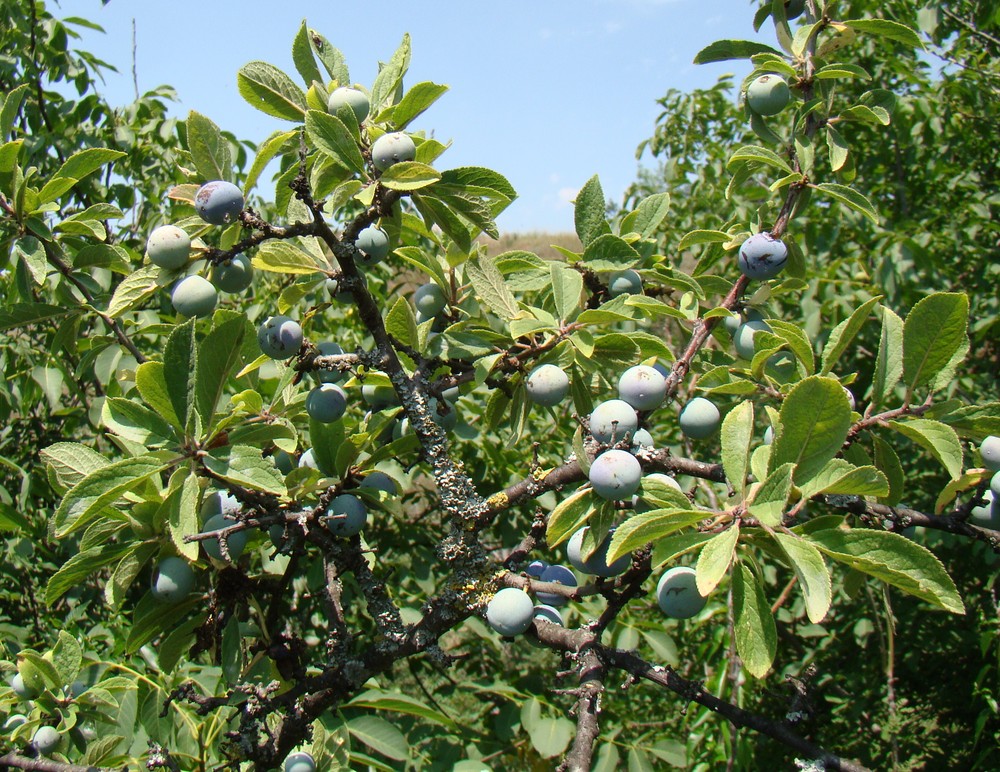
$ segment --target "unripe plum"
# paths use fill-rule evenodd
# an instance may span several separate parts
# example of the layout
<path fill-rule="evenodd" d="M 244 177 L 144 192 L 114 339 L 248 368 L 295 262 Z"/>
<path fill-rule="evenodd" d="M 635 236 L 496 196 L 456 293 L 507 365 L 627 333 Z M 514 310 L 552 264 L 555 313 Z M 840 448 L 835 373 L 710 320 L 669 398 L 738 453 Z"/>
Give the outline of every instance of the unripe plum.
<path fill-rule="evenodd" d="M 642 282 L 641 277 L 635 270 L 627 269 L 622 271 L 614 272 L 610 275 L 608 285 L 609 293 L 611 297 L 616 297 L 623 294 L 642 294 Z"/>
<path fill-rule="evenodd" d="M 341 282 L 337 279 L 331 278 L 326 280 L 325 284 L 325 288 L 330 298 L 337 302 L 347 304 L 353 302 L 354 298 L 350 290 L 341 288 Z M 362 274 L 360 278 L 362 286 L 367 287 L 367 278 Z"/>
<path fill-rule="evenodd" d="M 15 729 L 24 724 L 27 723 L 27 716 L 18 713 L 14 713 L 9 715 L 2 725 L 2 729 L 4 732 L 13 733 Z"/>
<path fill-rule="evenodd" d="M 763 437 L 763 441 L 765 445 L 772 445 L 774 438 L 774 430 L 772 426 L 768 426 L 765 430 Z"/>
<path fill-rule="evenodd" d="M 534 578 L 540 578 L 544 570 L 550 565 L 545 561 L 537 559 L 530 562 L 526 568 L 525 571 L 528 575 Z"/>
<path fill-rule="evenodd" d="M 355 115 L 360 125 L 370 113 L 370 102 L 368 96 L 358 89 L 342 86 L 331 92 L 328 99 L 328 111 L 334 115 L 340 106 L 347 105 L 351 108 Z"/>
<path fill-rule="evenodd" d="M 389 253 L 390 249 L 389 237 L 386 231 L 375 225 L 369 225 L 358 234 L 355 244 L 360 253 L 357 261 L 364 266 L 369 267 L 374 265 L 385 259 Z"/>
<path fill-rule="evenodd" d="M 159 601 L 172 604 L 185 599 L 193 589 L 195 578 L 193 570 L 186 560 L 178 557 L 167 557 L 158 563 L 151 580 L 151 593 Z"/>
<path fill-rule="evenodd" d="M 39 695 L 40 690 L 26 683 L 21 673 L 15 673 L 11 680 L 10 685 L 15 694 L 22 699 L 29 700 L 34 699 Z"/>
<path fill-rule="evenodd" d="M 541 619 L 560 626 L 565 626 L 561 614 L 558 609 L 550 605 L 544 604 L 536 604 L 533 608 L 533 619 Z"/>
<path fill-rule="evenodd" d="M 749 360 L 753 358 L 755 352 L 754 337 L 758 331 L 764 331 L 771 332 L 771 327 L 761 320 L 749 320 L 739 326 L 733 340 L 738 355 L 743 358 Z"/>
<path fill-rule="evenodd" d="M 779 381 L 786 382 L 795 376 L 796 370 L 796 361 L 794 356 L 790 352 L 784 351 L 779 351 L 767 359 L 766 366 L 766 370 L 767 374 Z"/>
<path fill-rule="evenodd" d="M 990 485 L 990 489 L 994 494 L 995 497 L 1000 497 L 1000 471 L 997 471 L 991 479 Z"/>
<path fill-rule="evenodd" d="M 987 489 L 983 494 L 984 503 L 972 508 L 967 522 L 983 527 L 996 530 L 1000 530 L 1000 497 L 996 496 L 992 489 Z"/>
<path fill-rule="evenodd" d="M 689 567 L 682 566 L 672 568 L 665 572 L 658 582 L 656 594 L 658 604 L 663 613 L 669 617 L 680 619 L 685 619 L 695 616 L 706 606 L 707 599 L 699 594 L 697 587 L 695 570 Z"/>
<path fill-rule="evenodd" d="M 298 353 L 303 343 L 303 332 L 300 324 L 287 316 L 280 315 L 268 317 L 259 327 L 257 336 L 259 345 L 263 353 L 273 359 L 286 359 Z"/>
<path fill-rule="evenodd" d="M 649 431 L 643 428 L 639 428 L 633 433 L 632 440 L 632 449 L 634 453 L 643 448 L 653 448 L 656 446 L 653 438 Z"/>
<path fill-rule="evenodd" d="M 325 522 L 328 529 L 336 536 L 347 537 L 357 535 L 366 525 L 368 517 L 368 509 L 359 498 L 351 494 L 340 494 L 331 501 L 326 510 Z"/>
<path fill-rule="evenodd" d="M 236 220 L 243 208 L 245 203 L 241 190 L 235 185 L 226 181 L 217 180 L 206 183 L 199 188 L 194 199 L 196 211 L 204 221 L 214 225 L 226 225 Z"/>
<path fill-rule="evenodd" d="M 751 110 L 761 116 L 770 116 L 781 112 L 789 103 L 791 95 L 787 82 L 780 75 L 769 73 L 760 76 L 750 83 L 747 88 L 747 102 Z"/>
<path fill-rule="evenodd" d="M 991 471 L 1000 471 L 1000 436 L 989 435 L 985 438 L 980 446 L 980 452 L 984 466 Z"/>
<path fill-rule="evenodd" d="M 611 399 L 597 405 L 591 414 L 589 423 L 591 435 L 600 443 L 609 443 L 621 441 L 627 434 L 632 435 L 638 427 L 638 416 L 635 409 L 628 403 L 620 399 Z"/>
<path fill-rule="evenodd" d="M 666 393 L 667 383 L 666 378 L 652 366 L 638 365 L 629 368 L 621 376 L 618 383 L 619 397 L 637 410 L 642 411 L 653 410 L 662 403 Z"/>
<path fill-rule="evenodd" d="M 230 557 L 233 561 L 237 560 L 243 552 L 246 546 L 248 537 L 246 530 L 241 530 L 230 533 L 227 538 L 227 544 Z M 211 533 L 233 525 L 237 522 L 235 518 L 229 517 L 220 513 L 212 516 L 205 521 L 203 527 L 203 533 Z M 206 554 L 215 559 L 219 560 L 223 559 L 218 537 L 201 540 L 202 547 Z"/>
<path fill-rule="evenodd" d="M 63 736 L 53 726 L 40 726 L 35 732 L 32 738 L 32 743 L 37 750 L 42 755 L 48 755 L 57 749 Z"/>
<path fill-rule="evenodd" d="M 527 378 L 526 383 L 527 396 L 533 403 L 544 406 L 553 406 L 561 402 L 568 393 L 570 384 L 568 375 L 560 368 L 553 364 L 543 364 L 533 369 Z"/>
<path fill-rule="evenodd" d="M 234 294 L 243 292 L 251 285 L 253 277 L 253 268 L 249 259 L 246 255 L 240 254 L 213 266 L 211 277 L 213 282 L 218 289 L 224 292 Z"/>
<path fill-rule="evenodd" d="M 546 567 L 538 579 L 543 582 L 557 583 L 569 587 L 577 587 L 576 577 L 570 569 L 561 565 L 554 564 Z M 536 596 L 540 602 L 553 606 L 561 606 L 568 603 L 568 599 L 564 596 L 558 594 L 541 591 L 536 591 Z"/>
<path fill-rule="evenodd" d="M 285 772 L 315 772 L 316 768 L 316 764 L 311 754 L 304 752 L 295 752 L 286 757 L 283 768 Z"/>
<path fill-rule="evenodd" d="M 592 463 L 589 474 L 589 479 L 595 493 L 607 500 L 620 500 L 629 498 L 638 491 L 642 474 L 641 464 L 632 454 L 624 450 L 612 449 L 600 454 Z"/>
<path fill-rule="evenodd" d="M 372 143 L 371 152 L 372 161 L 378 171 L 384 171 L 396 163 L 414 160 L 416 155 L 415 143 L 408 135 L 402 132 L 393 132 L 382 135 Z"/>
<path fill-rule="evenodd" d="M 721 416 L 717 407 L 709 400 L 702 397 L 696 397 L 686 404 L 679 416 L 679 424 L 682 431 L 687 437 L 694 439 L 706 439 L 717 432 L 721 423 Z"/>
<path fill-rule="evenodd" d="M 205 495 L 200 510 L 200 514 L 203 519 L 219 514 L 230 516 L 240 512 L 242 508 L 238 499 L 227 491 L 211 491 Z"/>
<path fill-rule="evenodd" d="M 593 553 L 584 561 L 583 556 L 583 540 L 590 526 L 586 526 L 575 532 L 568 542 L 566 547 L 568 560 L 574 568 L 583 573 L 603 577 L 610 577 L 619 575 L 625 572 L 631 564 L 631 559 L 630 555 L 624 555 L 609 565 L 607 561 L 608 552 L 614 531 L 612 529 Z"/>
<path fill-rule="evenodd" d="M 530 597 L 525 591 L 518 588 L 507 587 L 498 591 L 488 603 L 486 613 L 487 622 L 496 632 L 505 637 L 511 637 L 521 634 L 526 631 L 531 624 L 534 612 L 534 605 Z"/>
<path fill-rule="evenodd" d="M 343 379 L 345 373 L 338 369 L 317 369 L 312 371 L 315 379 L 321 383 L 336 383 Z M 338 356 L 345 353 L 342 347 L 338 344 L 334 342 L 322 342 L 317 344 L 317 348 L 320 356 Z"/>
<path fill-rule="evenodd" d="M 442 312 L 447 305 L 447 298 L 444 291 L 440 288 L 438 284 L 432 282 L 424 284 L 417 288 L 413 295 L 413 301 L 417 312 L 422 314 L 428 318 L 433 317 Z"/>
<path fill-rule="evenodd" d="M 330 383 L 323 383 L 311 390 L 306 399 L 306 410 L 309 416 L 320 423 L 331 423 L 340 419 L 346 411 L 347 401 L 346 392 L 340 386 Z"/>
<path fill-rule="evenodd" d="M 795 19 L 803 13 L 805 9 L 805 0 L 785 0 L 784 6 L 785 4 L 786 19 L 791 20 Z"/>
<path fill-rule="evenodd" d="M 187 264 L 191 245 L 191 239 L 185 231 L 174 225 L 162 225 L 152 231 L 147 240 L 146 253 L 152 264 L 165 269 L 176 270 Z"/>
<path fill-rule="evenodd" d="M 204 317 L 210 315 L 215 309 L 218 299 L 218 291 L 212 283 L 200 275 L 190 275 L 177 282 L 172 290 L 171 299 L 172 304 L 176 311 L 186 317 Z"/>
<path fill-rule="evenodd" d="M 738 257 L 738 265 L 741 272 L 749 278 L 759 280 L 771 279 L 779 274 L 786 264 L 788 255 L 786 245 L 779 239 L 774 237 L 768 232 L 762 232 L 750 236 L 740 247 Z"/>
<path fill-rule="evenodd" d="M 359 487 L 372 489 L 385 492 L 388 496 L 396 496 L 400 493 L 397 484 L 391 476 L 384 472 L 376 470 L 369 473 L 361 482 Z"/>
<path fill-rule="evenodd" d="M 380 410 L 399 404 L 398 396 L 391 385 L 380 383 L 367 383 L 362 385 L 362 399 L 374 410 Z"/>

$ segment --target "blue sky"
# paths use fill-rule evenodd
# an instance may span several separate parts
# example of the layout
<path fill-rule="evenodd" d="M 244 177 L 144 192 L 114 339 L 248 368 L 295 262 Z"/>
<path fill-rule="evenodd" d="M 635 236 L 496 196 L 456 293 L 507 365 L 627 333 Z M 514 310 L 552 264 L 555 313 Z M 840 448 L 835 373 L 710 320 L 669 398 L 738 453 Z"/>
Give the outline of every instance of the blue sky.
<path fill-rule="evenodd" d="M 496 169 L 510 180 L 520 196 L 498 220 L 502 232 L 573 230 L 572 199 L 585 180 L 598 173 L 606 194 L 617 201 L 636 175 L 635 147 L 651 134 L 659 110 L 656 100 L 670 87 L 683 89 L 711 85 L 722 72 L 746 73 L 750 63 L 690 64 L 696 52 L 712 41 L 725 38 L 771 40 L 770 34 L 753 32 L 751 0 L 536 0 L 532 2 L 345 2 L 164 0 L 78 0 L 53 9 L 57 15 L 78 14 L 101 24 L 108 34 L 84 32 L 82 45 L 120 70 L 107 76 L 106 95 L 115 104 L 132 100 L 132 23 L 135 18 L 137 80 L 141 92 L 165 83 L 175 87 L 180 100 L 174 111 L 181 118 L 194 108 L 239 137 L 258 142 L 286 124 L 252 109 L 236 92 L 236 71 L 249 60 L 267 60 L 297 78 L 290 55 L 292 40 L 303 18 L 344 53 L 354 81 L 370 87 L 380 60 L 388 60 L 406 31 L 412 35 L 412 60 L 406 86 L 427 80 L 448 85 L 450 90 L 412 126 L 453 145 L 438 162 L 440 168 L 475 165 Z"/>

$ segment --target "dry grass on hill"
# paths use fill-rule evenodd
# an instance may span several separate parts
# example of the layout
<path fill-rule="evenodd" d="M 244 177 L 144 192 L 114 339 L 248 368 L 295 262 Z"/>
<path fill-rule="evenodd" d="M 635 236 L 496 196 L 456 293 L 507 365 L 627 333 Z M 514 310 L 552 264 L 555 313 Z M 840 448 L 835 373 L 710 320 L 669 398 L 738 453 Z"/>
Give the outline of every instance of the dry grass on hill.
<path fill-rule="evenodd" d="M 534 253 L 544 259 L 549 259 L 559 257 L 560 253 L 552 247 L 555 245 L 579 253 L 583 251 L 582 244 L 574 233 L 561 233 L 531 232 L 529 233 L 519 233 L 502 234 L 499 240 L 494 240 L 487 237 L 480 238 L 479 242 L 483 245 L 489 255 L 495 255 L 514 250 L 522 250 Z"/>

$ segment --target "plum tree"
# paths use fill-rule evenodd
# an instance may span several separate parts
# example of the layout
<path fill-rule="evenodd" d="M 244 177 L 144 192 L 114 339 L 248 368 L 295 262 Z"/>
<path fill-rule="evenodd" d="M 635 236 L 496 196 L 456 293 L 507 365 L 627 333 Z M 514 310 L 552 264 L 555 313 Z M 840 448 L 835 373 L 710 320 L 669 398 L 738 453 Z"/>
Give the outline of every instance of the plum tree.
<path fill-rule="evenodd" d="M 631 563 L 630 555 L 625 555 L 609 564 L 607 560 L 609 548 L 614 531 L 610 530 L 603 540 L 587 558 L 583 558 L 584 538 L 590 527 L 586 526 L 573 533 L 566 545 L 567 558 L 572 566 L 580 572 L 606 578 L 623 574 Z"/>
<path fill-rule="evenodd" d="M 530 400 L 536 404 L 544 406 L 553 406 L 561 402 L 568 395 L 570 383 L 568 375 L 559 366 L 552 364 L 544 364 L 532 369 L 526 380 L 526 392 Z"/>
<path fill-rule="evenodd" d="M 663 402 L 666 393 L 667 383 L 666 378 L 652 366 L 646 365 L 637 365 L 627 369 L 620 377 L 618 383 L 619 398 L 629 404 L 638 411 L 647 411 L 655 409 Z"/>
<path fill-rule="evenodd" d="M 577 581 L 571 569 L 558 564 L 549 564 L 538 577 L 539 581 L 559 584 L 568 587 L 577 587 Z M 541 603 L 553 606 L 562 606 L 568 604 L 568 600 L 564 595 L 543 591 L 536 591 L 536 596 Z"/>
<path fill-rule="evenodd" d="M 191 240 L 187 233 L 179 227 L 171 224 L 156 227 L 149 235 L 146 246 L 146 253 L 151 263 L 159 267 L 170 270 L 176 270 L 186 265 L 190 254 Z"/>
<path fill-rule="evenodd" d="M 335 497 L 326 508 L 324 521 L 330 532 L 337 536 L 344 537 L 354 536 L 360 533 L 368 522 L 368 510 L 364 503 L 355 495 L 345 493 Z"/>
<path fill-rule="evenodd" d="M 510 587 L 506 587 L 499 590 L 488 602 L 486 610 L 486 618 L 488 623 L 496 632 L 505 637 L 512 637 L 523 633 L 530 627 L 534 612 L 534 605 L 529 595 L 522 589 Z"/>
<path fill-rule="evenodd" d="M 228 533 L 225 538 L 230 560 L 235 561 L 241 556 L 247 544 L 248 534 L 246 530 L 239 530 Z M 230 516 L 221 513 L 213 515 L 203 522 L 202 533 L 213 533 L 237 524 L 237 520 Z M 202 548 L 208 556 L 217 560 L 225 560 L 222 551 L 219 537 L 202 539 L 201 542 Z"/>
<path fill-rule="evenodd" d="M 721 422 L 721 414 L 716 405 L 708 399 L 701 397 L 695 397 L 684 406 L 679 415 L 679 425 L 685 436 L 694 439 L 705 439 L 715 434 L 719 429 Z"/>
<path fill-rule="evenodd" d="M 757 77 L 748 85 L 746 95 L 747 102 L 751 110 L 759 115 L 766 116 L 772 116 L 781 112 L 789 103 L 791 95 L 788 83 L 780 75 L 769 73 Z"/>
<path fill-rule="evenodd" d="M 626 270 L 614 272 L 610 275 L 608 282 L 608 290 L 611 297 L 615 297 L 625 294 L 642 294 L 642 280 L 640 274 L 631 268 Z"/>
<path fill-rule="evenodd" d="M 257 338 L 261 351 L 270 358 L 277 359 L 286 359 L 298 353 L 304 338 L 300 324 L 286 315 L 270 316 L 262 322 L 258 329 Z"/>
<path fill-rule="evenodd" d="M 448 301 L 445 293 L 438 284 L 431 282 L 422 285 L 416 289 L 413 295 L 413 299 L 414 305 L 417 311 L 429 318 L 438 315 L 446 308 Z"/>
<path fill-rule="evenodd" d="M 44 725 L 38 728 L 34 733 L 32 737 L 32 743 L 41 756 L 48 755 L 59 748 L 62 739 L 62 735 L 55 727 Z"/>
<path fill-rule="evenodd" d="M 371 156 L 374 166 L 380 171 L 384 171 L 396 163 L 415 160 L 416 148 L 414 141 L 405 132 L 390 132 L 378 137 L 373 143 L 371 149 Z"/>
<path fill-rule="evenodd" d="M 211 274 L 211 281 L 221 291 L 232 294 L 243 292 L 251 286 L 253 279 L 253 268 L 249 258 L 245 255 L 237 255 L 213 266 Z"/>
<path fill-rule="evenodd" d="M 327 105 L 329 113 L 336 113 L 341 106 L 345 105 L 351 108 L 359 124 L 363 123 L 370 113 L 370 100 L 364 92 L 358 89 L 346 86 L 340 86 L 332 91 L 329 96 Z"/>
<path fill-rule="evenodd" d="M 1000 471 L 1000 436 L 991 435 L 984 438 L 979 449 L 984 466 L 991 471 Z"/>
<path fill-rule="evenodd" d="M 283 767 L 284 772 L 315 772 L 317 768 L 314 758 L 310 753 L 301 751 L 293 753 L 286 757 Z"/>
<path fill-rule="evenodd" d="M 626 499 L 632 496 L 639 488 L 642 475 L 642 468 L 636 457 L 627 451 L 616 449 L 612 449 L 604 452 L 595 458 L 590 467 L 589 480 L 595 492 L 602 498 L 613 501 Z"/>
<path fill-rule="evenodd" d="M 216 180 L 205 183 L 199 188 L 194 197 L 194 205 L 199 216 L 206 222 L 213 225 L 227 225 L 235 221 L 246 204 L 242 192 L 237 186 L 230 182 L 222 180 Z"/>
<path fill-rule="evenodd" d="M 707 605 L 707 599 L 698 592 L 695 569 L 685 566 L 678 566 L 665 571 L 657 583 L 656 596 L 658 607 L 669 617 L 679 619 L 688 619 L 698 614 Z"/>
<path fill-rule="evenodd" d="M 347 394 L 339 385 L 328 383 L 323 383 L 309 391 L 306 400 L 306 411 L 310 417 L 322 423 L 331 423 L 340 419 L 346 411 L 347 403 Z"/>
<path fill-rule="evenodd" d="M 191 275 L 180 280 L 175 284 L 171 294 L 171 301 L 174 308 L 179 314 L 188 317 L 207 317 L 214 311 L 218 301 L 218 291 L 212 283 L 200 275 Z"/>
<path fill-rule="evenodd" d="M 771 279 L 779 274 L 787 262 L 787 248 L 781 239 L 774 237 L 770 232 L 762 232 L 750 236 L 741 246 L 738 253 L 738 263 L 740 271 L 750 279 L 763 280 Z"/>
<path fill-rule="evenodd" d="M 194 572 L 189 563 L 182 558 L 171 556 L 160 561 L 154 570 L 151 580 L 151 591 L 153 596 L 161 602 L 173 604 L 185 599 L 191 592 L 194 586 L 195 578 Z"/>
<path fill-rule="evenodd" d="M 628 403 L 620 399 L 611 399 L 598 404 L 591 413 L 589 420 L 589 427 L 591 435 L 600 443 L 610 443 L 622 441 L 627 434 L 631 436 L 638 427 L 638 416 L 636 410 Z"/>
<path fill-rule="evenodd" d="M 388 235 L 385 230 L 375 225 L 370 225 L 363 229 L 359 234 L 356 241 L 356 246 L 361 254 L 359 261 L 362 265 L 369 267 L 379 263 L 388 256 L 390 249 L 390 243 Z"/>

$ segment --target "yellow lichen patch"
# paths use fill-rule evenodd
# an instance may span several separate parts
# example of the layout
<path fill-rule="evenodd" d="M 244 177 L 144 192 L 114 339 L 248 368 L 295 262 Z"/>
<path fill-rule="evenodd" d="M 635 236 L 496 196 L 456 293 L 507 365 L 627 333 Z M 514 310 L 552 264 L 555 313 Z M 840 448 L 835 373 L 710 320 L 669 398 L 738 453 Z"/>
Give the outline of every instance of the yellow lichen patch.
<path fill-rule="evenodd" d="M 531 477 L 535 480 L 539 482 L 543 481 L 548 474 L 551 470 L 539 468 L 532 469 Z"/>
<path fill-rule="evenodd" d="M 501 491 L 489 497 L 486 503 L 489 508 L 494 510 L 506 508 L 509 504 L 509 498 L 505 492 Z"/>

